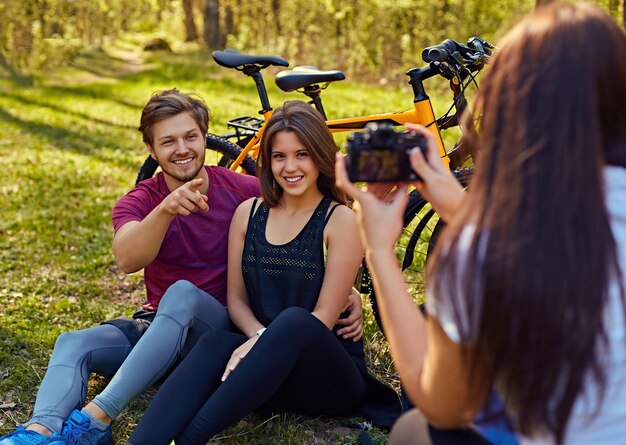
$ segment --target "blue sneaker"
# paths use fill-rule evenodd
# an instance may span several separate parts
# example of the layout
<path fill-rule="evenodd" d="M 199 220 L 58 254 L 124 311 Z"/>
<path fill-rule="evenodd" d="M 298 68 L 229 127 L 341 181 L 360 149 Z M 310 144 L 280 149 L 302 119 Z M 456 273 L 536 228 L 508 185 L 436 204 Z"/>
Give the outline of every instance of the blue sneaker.
<path fill-rule="evenodd" d="M 54 433 L 50 436 L 46 436 L 34 431 L 25 429 L 24 427 L 20 426 L 13 433 L 4 436 L 0 438 L 0 445 L 66 445 L 66 443 L 58 433 Z"/>
<path fill-rule="evenodd" d="M 88 416 L 78 410 L 73 410 L 68 419 L 64 422 L 61 434 L 63 439 L 70 445 L 113 445 L 112 432 L 110 424 L 105 430 L 101 430 L 95 427 L 90 427 L 91 423 Z"/>

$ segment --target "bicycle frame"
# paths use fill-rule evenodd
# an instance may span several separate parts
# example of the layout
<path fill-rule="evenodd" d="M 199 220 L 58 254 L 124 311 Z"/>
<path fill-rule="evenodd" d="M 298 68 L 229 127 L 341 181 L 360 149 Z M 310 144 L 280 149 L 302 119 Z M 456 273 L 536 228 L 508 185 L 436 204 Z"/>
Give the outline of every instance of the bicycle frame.
<path fill-rule="evenodd" d="M 415 74 L 423 78 L 412 77 L 410 83 L 412 84 L 415 96 L 413 109 L 397 112 L 393 112 L 356 117 L 327 120 L 327 126 L 332 133 L 349 132 L 363 130 L 369 122 L 385 122 L 397 126 L 403 126 L 407 123 L 415 123 L 423 125 L 435 135 L 439 152 L 445 163 L 449 165 L 449 161 L 438 126 L 436 124 L 437 120 L 429 97 L 425 94 L 422 82 L 425 78 L 431 77 L 436 73 L 431 73 L 425 68 Z M 236 170 L 248 154 L 255 160 L 259 150 L 259 146 L 266 124 L 274 111 L 270 108 L 261 110 L 265 121 L 258 131 L 245 146 L 230 168 Z M 429 77 L 423 77 L 425 73 Z M 263 97 L 260 91 L 259 96 Z"/>

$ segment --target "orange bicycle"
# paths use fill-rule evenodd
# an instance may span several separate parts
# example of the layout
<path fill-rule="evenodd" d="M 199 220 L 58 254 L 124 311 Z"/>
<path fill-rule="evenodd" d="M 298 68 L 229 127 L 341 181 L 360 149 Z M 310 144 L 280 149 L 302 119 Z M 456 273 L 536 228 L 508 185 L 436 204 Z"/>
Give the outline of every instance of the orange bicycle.
<path fill-rule="evenodd" d="M 427 65 L 406 71 L 413 94 L 413 106 L 405 111 L 380 113 L 363 116 L 326 120 L 331 133 L 361 131 L 370 122 L 386 123 L 401 126 L 408 122 L 422 124 L 435 134 L 440 154 L 448 164 L 460 182 L 466 186 L 472 168 L 460 168 L 466 160 L 458 142 L 448 151 L 444 145 L 440 131 L 459 126 L 459 119 L 467 106 L 465 91 L 470 84 L 477 84 L 475 76 L 486 64 L 494 47 L 480 37 L 471 37 L 465 45 L 449 39 L 438 45 L 425 48 L 421 55 Z M 213 58 L 221 66 L 239 71 L 254 80 L 260 101 L 262 118 L 247 116 L 232 119 L 228 123 L 231 132 L 220 136 L 208 133 L 206 140 L 206 148 L 223 154 L 218 164 L 254 175 L 256 170 L 255 161 L 266 123 L 273 113 L 261 71 L 271 66 L 288 67 L 288 61 L 280 57 L 268 55 L 250 55 L 231 50 L 213 51 Z M 410 194 L 404 220 L 404 232 L 397 245 L 397 255 L 401 262 L 405 280 L 415 295 L 423 295 L 423 275 L 426 259 L 444 225 L 430 206 L 414 189 Z M 324 71 L 312 66 L 303 66 L 279 72 L 274 80 L 280 89 L 286 92 L 298 91 L 306 95 L 312 104 L 326 119 L 327 115 L 320 95 L 331 83 L 345 79 L 345 75 L 339 70 Z M 452 96 L 452 104 L 445 114 L 436 118 L 423 82 L 433 77 L 443 77 L 448 81 Z M 137 176 L 137 182 L 152 176 L 157 168 L 156 161 L 148 157 Z M 365 293 L 371 289 L 365 284 L 361 290 Z"/>

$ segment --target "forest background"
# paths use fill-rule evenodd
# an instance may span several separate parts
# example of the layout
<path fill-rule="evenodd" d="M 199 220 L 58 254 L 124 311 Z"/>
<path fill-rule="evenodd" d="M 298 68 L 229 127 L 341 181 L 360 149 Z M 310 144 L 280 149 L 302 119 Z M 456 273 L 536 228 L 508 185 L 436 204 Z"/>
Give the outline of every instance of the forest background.
<path fill-rule="evenodd" d="M 219 134 L 226 130 L 226 119 L 258 111 L 258 100 L 252 82 L 239 73 L 215 65 L 209 50 L 229 47 L 245 52 L 281 55 L 293 66 L 302 64 L 346 71 L 347 80 L 332 85 L 324 94 L 325 107 L 335 118 L 407 108 L 412 98 L 403 72 L 421 64 L 421 49 L 449 37 L 461 41 L 476 34 L 494 43 L 521 16 L 537 6 L 537 0 L 88 0 L 0 0 L 0 262 L 0 437 L 28 418 L 55 340 L 60 333 L 93 326 L 104 320 L 131 313 L 145 298 L 141 274 L 124 275 L 116 266 L 111 251 L 111 209 L 116 200 L 131 188 L 146 152 L 136 128 L 141 108 L 153 91 L 178 86 L 181 90 L 197 92 L 207 100 L 214 114 L 210 130 Z M 249 417 L 211 442 L 215 444 L 353 444 L 364 425 L 361 419 L 312 419 L 292 414 L 281 414 L 269 418 Z M 368 364 L 378 377 L 398 388 L 399 383 L 381 333 L 365 305 L 365 335 Z M 127 438 L 150 400 L 150 393 L 131 404 L 115 422 L 114 437 L 119 443 Z M 451 99 L 444 80 L 434 78 L 428 86 L 437 114 L 446 111 Z M 276 70 L 264 72 L 272 103 L 305 96 L 280 92 L 271 79 Z M 623 24 L 625 0 L 594 0 Z M 157 51 L 142 50 L 157 37 L 166 41 L 170 49 Z M 94 377 L 87 392 L 89 398 L 101 390 L 107 381 Z M 386 433 L 375 429 L 369 432 L 374 445 L 386 443 Z"/>
<path fill-rule="evenodd" d="M 476 34 L 491 41 L 523 14 L 548 0 L 242 0 L 0 0 L 0 66 L 14 73 L 42 72 L 69 63 L 84 49 L 104 44 L 126 32 L 146 32 L 163 37 L 176 52 L 204 48 L 217 49 L 229 47 L 243 51 L 281 55 L 293 64 L 316 65 L 324 69 L 343 69 L 350 78 L 361 80 L 386 80 L 414 64 L 423 47 L 437 43 L 445 38 L 465 39 Z M 624 0 L 594 0 L 620 22 L 625 23 Z"/>

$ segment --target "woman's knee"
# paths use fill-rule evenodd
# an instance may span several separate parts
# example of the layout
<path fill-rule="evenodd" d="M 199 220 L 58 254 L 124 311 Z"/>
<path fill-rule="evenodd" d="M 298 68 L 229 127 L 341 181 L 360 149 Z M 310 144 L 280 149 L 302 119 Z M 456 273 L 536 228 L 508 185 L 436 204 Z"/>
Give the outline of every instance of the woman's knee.
<path fill-rule="evenodd" d="M 295 329 L 300 330 L 307 327 L 322 324 L 317 318 L 304 308 L 298 307 L 291 307 L 282 311 L 275 319 L 272 323 L 272 328 L 276 330 L 279 326 L 284 329 Z"/>
<path fill-rule="evenodd" d="M 327 327 L 318 319 L 307 310 L 299 307 L 291 307 L 281 312 L 273 321 L 264 335 L 269 340 L 280 342 L 281 348 L 287 349 L 292 348 L 298 350 L 306 349 L 310 347 L 324 343 L 323 339 L 328 335 L 332 335 Z"/>
<path fill-rule="evenodd" d="M 414 408 L 403 414 L 394 424 L 391 431 L 389 441 L 389 445 L 429 445 L 432 443 L 429 436 L 427 420 L 423 416 L 420 411 Z"/>

